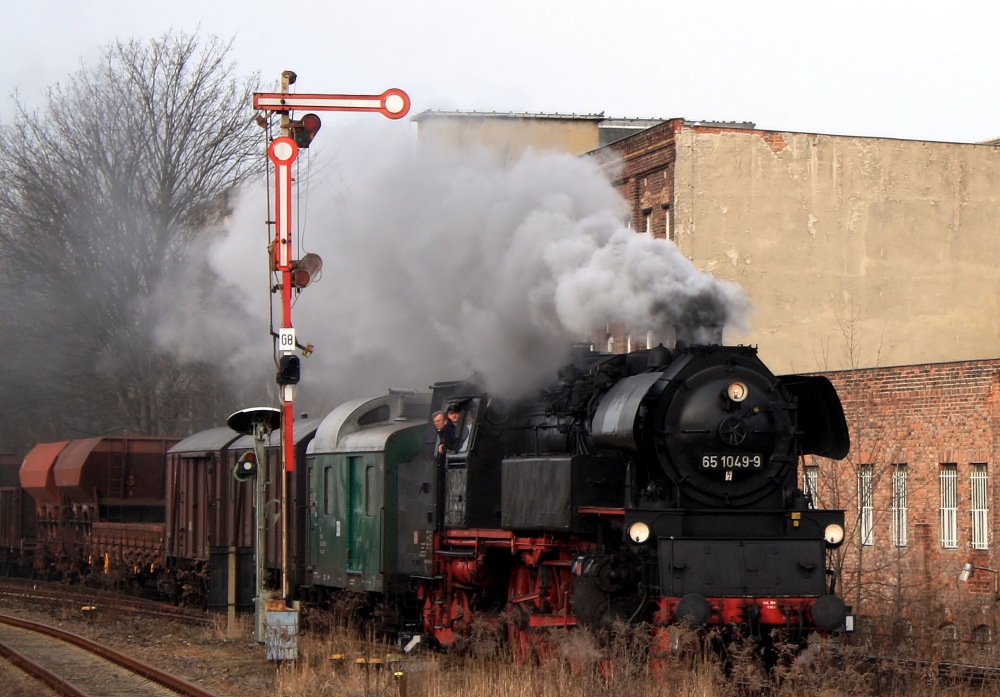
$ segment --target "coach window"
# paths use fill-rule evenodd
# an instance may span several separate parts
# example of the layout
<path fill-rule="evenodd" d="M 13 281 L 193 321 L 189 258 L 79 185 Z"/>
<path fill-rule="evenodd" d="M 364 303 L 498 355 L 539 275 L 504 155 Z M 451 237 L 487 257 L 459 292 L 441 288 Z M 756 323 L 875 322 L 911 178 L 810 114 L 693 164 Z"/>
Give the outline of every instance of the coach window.
<path fill-rule="evenodd" d="M 366 479 L 365 483 L 366 491 L 366 516 L 372 517 L 378 509 L 378 502 L 376 486 L 376 479 L 375 474 L 376 468 L 373 466 L 366 466 Z"/>
<path fill-rule="evenodd" d="M 334 485 L 334 471 L 332 467 L 325 467 L 324 472 L 324 514 L 328 516 L 333 515 Z"/>

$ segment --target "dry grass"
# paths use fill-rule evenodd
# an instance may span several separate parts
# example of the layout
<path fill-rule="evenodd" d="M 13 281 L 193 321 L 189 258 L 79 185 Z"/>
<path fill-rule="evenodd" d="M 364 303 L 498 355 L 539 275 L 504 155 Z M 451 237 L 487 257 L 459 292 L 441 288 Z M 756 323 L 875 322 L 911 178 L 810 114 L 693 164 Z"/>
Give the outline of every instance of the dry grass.
<path fill-rule="evenodd" d="M 751 641 L 735 642 L 720 650 L 718 637 L 700 637 L 690 632 L 676 631 L 677 649 L 653 656 L 651 638 L 647 628 L 618 628 L 598 638 L 583 631 L 551 631 L 531 665 L 517 665 L 502 638 L 502 628 L 484 624 L 475 628 L 470 638 L 447 652 L 421 654 L 411 670 L 396 674 L 391 665 L 376 667 L 356 663 L 351 659 L 391 653 L 394 648 L 376 643 L 371 637 L 361 639 L 347 629 L 332 627 L 321 635 L 306 634 L 300 637 L 301 661 L 276 670 L 275 693 L 281 696 L 299 695 L 361 697 L 451 697 L 455 695 L 481 695 L 485 697 L 553 697 L 567 695 L 594 695 L 604 697 L 651 697 L 655 696 L 712 697 L 743 695 L 838 697 L 842 695 L 904 695 L 916 697 L 964 696 L 994 694 L 997 686 L 974 687 L 939 677 L 935 661 L 916 669 L 910 664 L 864 660 L 871 635 L 863 646 L 839 646 L 827 639 L 815 638 L 803 652 L 796 646 L 776 647 L 772 670 L 764 669 L 758 646 Z M 346 660 L 330 661 L 332 654 L 345 654 Z"/>
<path fill-rule="evenodd" d="M 598 636 L 582 631 L 550 631 L 530 666 L 515 663 L 502 625 L 477 623 L 470 636 L 446 652 L 422 650 L 402 664 L 356 663 L 356 659 L 381 659 L 398 649 L 358 631 L 348 612 L 307 616 L 309 626 L 299 637 L 300 660 L 280 665 L 264 661 L 264 648 L 252 640 L 252 615 L 239 615 L 235 636 L 231 636 L 224 616 L 207 627 L 144 618 L 124 611 L 97 613 L 51 608 L 48 612 L 71 630 L 124 649 L 140 658 L 214 690 L 221 697 L 291 696 L 329 697 L 452 697 L 456 695 L 481 695 L 485 697 L 543 697 L 593 695 L 600 697 L 648 697 L 657 696 L 710 697 L 736 695 L 838 697 L 845 695 L 892 695 L 920 697 L 969 697 L 996 693 L 996 685 L 975 687 L 940 677 L 937 668 L 943 659 L 991 665 L 996 662 L 987 647 L 943 641 L 939 632 L 917 628 L 901 633 L 893 623 L 870 622 L 842 648 L 827 640 L 814 638 L 804 652 L 795 647 L 777 647 L 773 670 L 764 669 L 755 643 L 735 642 L 721 650 L 719 638 L 676 630 L 669 650 L 657 652 L 648 628 L 618 628 Z M 928 662 L 922 664 L 861 660 L 873 654 Z M 5 674 L 0 674 L 0 686 L 12 685 Z"/>

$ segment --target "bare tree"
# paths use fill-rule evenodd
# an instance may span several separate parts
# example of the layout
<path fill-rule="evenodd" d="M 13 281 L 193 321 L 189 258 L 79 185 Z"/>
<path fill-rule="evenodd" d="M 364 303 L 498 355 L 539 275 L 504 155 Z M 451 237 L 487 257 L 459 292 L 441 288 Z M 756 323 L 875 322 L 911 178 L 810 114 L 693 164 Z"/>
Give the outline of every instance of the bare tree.
<path fill-rule="evenodd" d="M 838 320 L 848 364 L 845 372 L 831 375 L 841 397 L 851 437 L 851 454 L 839 463 L 814 457 L 813 464 L 819 464 L 818 497 L 822 506 L 847 510 L 845 543 L 835 552 L 834 565 L 846 598 L 853 604 L 854 611 L 865 615 L 904 618 L 915 605 L 926 585 L 916 554 L 915 520 L 903 513 L 930 483 L 916 472 L 911 473 L 906 460 L 907 444 L 912 437 L 911 415 L 904 410 L 895 392 L 886 388 L 877 370 L 882 357 L 883 336 L 879 338 L 870 352 L 860 330 L 861 311 L 851 303 L 846 318 Z"/>
<path fill-rule="evenodd" d="M 103 49 L 99 65 L 82 69 L 62 84 L 49 88 L 43 110 L 31 114 L 19 100 L 13 123 L 0 130 L 0 171 L 5 185 L 0 190 L 0 280 L 6 296 L 0 319 L 5 368 L 0 384 L 4 438 L 16 433 L 21 447 L 33 440 L 105 432 L 180 434 L 216 422 L 231 405 L 222 376 L 211 366 L 182 364 L 155 343 L 156 312 L 150 300 L 161 285 L 204 263 L 197 252 L 220 229 L 234 188 L 263 171 L 262 133 L 253 122 L 249 103 L 258 76 L 239 80 L 229 57 L 231 45 L 217 39 L 169 33 L 156 40 L 117 42 Z"/>

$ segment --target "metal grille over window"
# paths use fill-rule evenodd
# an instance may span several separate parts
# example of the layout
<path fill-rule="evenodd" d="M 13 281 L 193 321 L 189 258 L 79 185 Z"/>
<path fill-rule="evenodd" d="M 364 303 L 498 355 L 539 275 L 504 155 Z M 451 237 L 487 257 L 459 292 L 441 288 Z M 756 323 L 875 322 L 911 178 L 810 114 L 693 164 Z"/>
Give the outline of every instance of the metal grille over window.
<path fill-rule="evenodd" d="M 972 548 L 980 550 L 987 550 L 989 545 L 988 534 L 989 527 L 988 514 L 988 472 L 986 464 L 973 464 L 973 470 L 971 476 L 971 503 L 972 525 Z"/>
<path fill-rule="evenodd" d="M 906 464 L 897 464 L 894 468 L 892 478 L 892 543 L 898 547 L 906 547 L 908 542 L 907 537 L 907 480 L 908 472 Z"/>
<path fill-rule="evenodd" d="M 858 487 L 859 495 L 859 525 L 862 544 L 866 546 L 874 545 L 873 534 L 873 465 L 868 464 L 860 466 Z"/>
<path fill-rule="evenodd" d="M 957 520 L 957 464 L 943 464 L 940 471 L 941 513 L 941 545 L 945 548 L 958 548 Z"/>
<path fill-rule="evenodd" d="M 816 466 L 806 466 L 804 469 L 804 481 L 806 493 L 809 495 L 813 507 L 819 506 L 818 490 L 819 476 L 819 468 Z"/>

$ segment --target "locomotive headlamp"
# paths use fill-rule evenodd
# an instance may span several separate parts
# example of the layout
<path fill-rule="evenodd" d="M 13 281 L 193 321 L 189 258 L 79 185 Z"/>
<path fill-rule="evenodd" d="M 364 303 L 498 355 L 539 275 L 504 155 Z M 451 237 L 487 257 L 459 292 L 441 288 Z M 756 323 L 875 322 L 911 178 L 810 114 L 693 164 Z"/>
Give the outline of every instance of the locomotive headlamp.
<path fill-rule="evenodd" d="M 824 533 L 824 538 L 829 547 L 838 547 L 843 541 L 845 536 L 845 532 L 842 526 L 836 523 L 831 523 L 826 526 Z"/>
<path fill-rule="evenodd" d="M 634 542 L 640 544 L 649 539 L 650 535 L 650 527 L 645 523 L 640 521 L 631 524 L 628 529 L 628 537 Z"/>
<path fill-rule="evenodd" d="M 748 388 L 743 382 L 733 382 L 727 389 L 727 395 L 733 402 L 742 402 L 748 397 Z"/>

